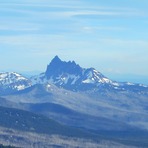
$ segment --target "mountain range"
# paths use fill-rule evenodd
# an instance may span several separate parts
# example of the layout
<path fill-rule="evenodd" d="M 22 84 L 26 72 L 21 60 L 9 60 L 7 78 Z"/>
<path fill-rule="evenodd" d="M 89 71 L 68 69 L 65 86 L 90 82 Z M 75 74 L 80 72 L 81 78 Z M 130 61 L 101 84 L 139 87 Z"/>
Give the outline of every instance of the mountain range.
<path fill-rule="evenodd" d="M 12 72 L 0 73 L 0 86 L 1 90 L 0 94 L 7 94 L 13 92 L 17 92 L 17 91 L 25 89 L 32 86 L 36 84 L 47 84 L 47 83 L 56 85 L 56 86 L 72 91 L 81 91 L 100 90 L 125 91 L 129 91 L 139 93 L 146 93 L 147 95 L 148 86 L 141 84 L 136 84 L 128 82 L 119 82 L 113 81 L 106 77 L 101 73 L 95 69 L 94 68 L 90 68 L 86 69 L 81 67 L 73 61 L 66 62 L 61 60 L 58 56 L 55 56 L 47 67 L 46 71 L 36 76 L 30 77 L 32 78 L 27 78 L 15 72 Z"/>
<path fill-rule="evenodd" d="M 139 135 L 137 136 L 140 140 L 144 132 L 147 138 L 148 136 L 148 86 L 142 84 L 138 84 L 127 82 L 119 82 L 111 80 L 98 71 L 94 68 L 83 68 L 79 65 L 72 61 L 67 62 L 63 61 L 56 55 L 49 64 L 44 72 L 31 78 L 27 78 L 20 74 L 13 72 L 0 73 L 0 102 L 1 106 L 11 108 L 28 111 L 39 115 L 44 116 L 66 126 L 70 126 L 81 129 L 86 130 L 94 134 L 98 134 L 101 133 L 106 136 L 110 138 L 116 138 L 117 132 L 120 140 L 123 138 L 125 140 L 122 135 L 126 133 L 134 141 L 136 131 Z"/>

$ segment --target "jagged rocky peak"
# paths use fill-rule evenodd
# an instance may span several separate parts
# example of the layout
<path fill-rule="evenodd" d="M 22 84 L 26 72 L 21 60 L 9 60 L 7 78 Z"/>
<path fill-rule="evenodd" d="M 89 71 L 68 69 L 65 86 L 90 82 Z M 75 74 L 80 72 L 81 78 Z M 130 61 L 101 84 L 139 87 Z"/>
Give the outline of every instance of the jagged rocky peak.
<path fill-rule="evenodd" d="M 62 62 L 60 58 L 56 55 L 52 60 L 50 64 L 50 65 L 54 64 L 58 64 Z"/>
<path fill-rule="evenodd" d="M 57 76 L 64 73 L 73 74 L 79 75 L 82 71 L 82 68 L 77 64 L 73 61 L 69 61 L 67 62 L 63 61 L 57 56 L 55 56 L 47 67 L 45 74 L 47 78 L 49 78 L 54 75 L 55 76 Z"/>

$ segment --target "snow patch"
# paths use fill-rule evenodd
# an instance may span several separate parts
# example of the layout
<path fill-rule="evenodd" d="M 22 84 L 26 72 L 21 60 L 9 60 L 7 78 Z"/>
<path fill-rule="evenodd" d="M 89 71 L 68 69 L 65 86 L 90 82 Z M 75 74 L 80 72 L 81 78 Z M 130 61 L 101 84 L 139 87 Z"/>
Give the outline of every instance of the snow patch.
<path fill-rule="evenodd" d="M 26 88 L 26 86 L 24 85 L 19 85 L 14 87 L 18 90 L 22 90 Z"/>
<path fill-rule="evenodd" d="M 133 83 L 128 82 L 125 84 L 130 85 L 136 85 Z"/>
<path fill-rule="evenodd" d="M 89 83 L 94 84 L 95 83 L 94 80 L 88 79 L 85 80 L 81 82 L 84 83 Z"/>

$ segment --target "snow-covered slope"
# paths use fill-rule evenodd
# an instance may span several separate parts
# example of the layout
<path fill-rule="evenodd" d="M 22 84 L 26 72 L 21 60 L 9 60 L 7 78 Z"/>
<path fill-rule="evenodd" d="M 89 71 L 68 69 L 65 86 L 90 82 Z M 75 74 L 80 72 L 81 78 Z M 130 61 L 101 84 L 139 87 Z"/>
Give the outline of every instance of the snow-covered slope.
<path fill-rule="evenodd" d="M 17 91 L 22 90 L 26 88 L 31 86 L 31 82 L 30 80 L 15 72 L 7 72 L 3 73 L 0 73 L 0 85 L 1 91 L 0 89 L 0 94 L 5 94 Z"/>

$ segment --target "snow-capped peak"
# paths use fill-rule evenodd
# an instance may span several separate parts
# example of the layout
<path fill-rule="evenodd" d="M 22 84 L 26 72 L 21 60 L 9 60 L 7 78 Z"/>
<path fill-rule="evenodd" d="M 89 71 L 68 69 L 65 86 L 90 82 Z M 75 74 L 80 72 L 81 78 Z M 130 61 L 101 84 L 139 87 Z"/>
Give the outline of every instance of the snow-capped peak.
<path fill-rule="evenodd" d="M 113 82 L 99 72 L 93 68 L 89 68 L 91 69 L 86 69 L 84 72 L 84 77 L 85 79 L 81 82 L 84 83 L 94 83 L 92 84 L 97 83 L 111 83 Z"/>
<path fill-rule="evenodd" d="M 4 72 L 6 73 L 2 72 L 4 73 L 0 73 L 0 85 L 1 89 L 5 89 L 10 91 L 15 90 L 22 90 L 26 88 L 31 86 L 32 85 L 30 80 L 26 78 L 20 74 L 19 74 L 15 72 Z"/>
<path fill-rule="evenodd" d="M 6 84 L 6 83 L 10 84 L 8 83 L 13 83 L 20 80 L 26 80 L 28 79 L 19 74 L 15 72 L 7 72 L 5 73 L 0 73 L 0 81 Z"/>

